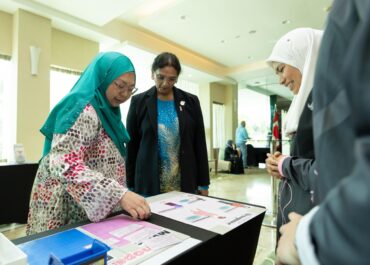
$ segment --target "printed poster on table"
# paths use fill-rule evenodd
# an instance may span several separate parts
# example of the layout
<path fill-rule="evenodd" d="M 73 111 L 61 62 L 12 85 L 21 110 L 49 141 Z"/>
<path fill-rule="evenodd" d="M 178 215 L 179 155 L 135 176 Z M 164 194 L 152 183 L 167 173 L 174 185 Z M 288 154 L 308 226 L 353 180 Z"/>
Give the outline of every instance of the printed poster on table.
<path fill-rule="evenodd" d="M 137 264 L 183 241 L 190 237 L 188 236 L 144 221 L 135 220 L 128 216 L 121 214 L 98 223 L 92 223 L 76 228 L 90 236 L 98 239 L 110 246 L 112 250 L 108 252 L 108 264 L 110 265 Z"/>
<path fill-rule="evenodd" d="M 221 234 L 224 234 L 249 220 L 261 213 L 265 211 L 265 208 L 253 206 L 241 203 L 220 199 L 179 192 L 171 192 L 157 196 L 150 201 L 151 211 L 157 214 L 162 215 L 175 220 Z"/>

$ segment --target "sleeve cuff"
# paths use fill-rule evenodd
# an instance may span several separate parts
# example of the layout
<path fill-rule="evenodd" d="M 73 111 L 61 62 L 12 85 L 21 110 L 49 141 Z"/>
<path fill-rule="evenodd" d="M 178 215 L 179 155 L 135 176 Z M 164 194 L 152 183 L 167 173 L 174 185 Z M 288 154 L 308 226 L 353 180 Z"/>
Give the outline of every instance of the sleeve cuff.
<path fill-rule="evenodd" d="M 198 190 L 208 190 L 209 188 L 208 184 L 207 186 L 198 186 Z"/>
<path fill-rule="evenodd" d="M 282 169 L 283 163 L 286 158 L 291 157 L 289 156 L 283 156 L 283 158 L 279 160 L 278 166 L 278 170 L 281 176 L 284 176 Z"/>
<path fill-rule="evenodd" d="M 312 219 L 315 214 L 319 208 L 319 206 L 316 206 L 308 213 L 302 218 L 298 225 L 295 239 L 299 257 L 302 265 L 320 265 L 320 264 L 315 254 L 314 246 L 312 243 L 310 235 L 309 226 Z"/>

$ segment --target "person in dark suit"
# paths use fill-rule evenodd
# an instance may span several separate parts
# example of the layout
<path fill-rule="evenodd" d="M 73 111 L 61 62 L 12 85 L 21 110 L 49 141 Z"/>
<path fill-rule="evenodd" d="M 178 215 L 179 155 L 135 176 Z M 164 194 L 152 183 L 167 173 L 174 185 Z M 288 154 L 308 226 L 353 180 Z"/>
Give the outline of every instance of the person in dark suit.
<path fill-rule="evenodd" d="M 208 195 L 208 187 L 210 183 L 204 124 L 199 99 L 194 95 L 186 92 L 174 86 L 181 71 L 181 66 L 177 56 L 171 53 L 163 52 L 156 57 L 152 65 L 152 75 L 155 85 L 147 91 L 136 95 L 132 98 L 127 118 L 127 129 L 132 139 L 127 146 L 128 153 L 127 160 L 127 182 L 129 188 L 144 196 L 150 196 L 174 190 L 192 193 L 199 193 L 203 195 Z"/>
<path fill-rule="evenodd" d="M 370 240 L 370 209 L 369 205 L 370 197 L 370 103 L 370 1 L 360 0 L 336 0 L 330 12 L 320 50 L 313 90 L 313 100 L 314 104 L 313 115 L 314 137 L 315 152 L 318 176 L 315 187 L 315 201 L 318 205 L 303 217 L 295 212 L 289 215 L 290 222 L 281 228 L 282 235 L 277 250 L 278 264 L 339 264 L 369 264 L 370 258 L 369 244 Z"/>

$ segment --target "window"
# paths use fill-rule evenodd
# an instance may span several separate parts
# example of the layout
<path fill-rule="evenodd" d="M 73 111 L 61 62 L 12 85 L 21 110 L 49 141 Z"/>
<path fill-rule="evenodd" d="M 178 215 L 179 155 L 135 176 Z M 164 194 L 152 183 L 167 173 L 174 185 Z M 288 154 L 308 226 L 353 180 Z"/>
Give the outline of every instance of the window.
<path fill-rule="evenodd" d="M 253 91 L 248 89 L 239 89 L 238 92 L 238 127 L 240 123 L 243 119 L 246 123 L 246 127 L 248 134 L 251 139 L 247 142 L 251 144 L 255 147 L 265 147 L 269 145 L 268 136 L 270 129 L 270 97 Z"/>
<path fill-rule="evenodd" d="M 225 108 L 223 104 L 217 103 L 213 103 L 213 107 L 212 105 L 213 111 L 213 148 L 220 148 L 224 146 L 226 142 L 225 135 L 225 122 L 224 124 L 225 118 Z"/>
<path fill-rule="evenodd" d="M 50 73 L 50 110 L 52 110 L 57 103 L 70 91 L 79 78 L 81 74 L 81 72 L 69 70 L 64 69 L 56 67 L 52 67 Z"/>
<path fill-rule="evenodd" d="M 282 135 L 282 153 L 285 154 L 290 154 L 290 147 L 291 143 L 290 140 L 291 140 L 286 134 L 284 130 L 284 126 L 283 125 L 281 129 Z M 286 121 L 287 111 L 282 110 L 281 113 L 281 123 L 282 125 L 286 123 Z"/>
<path fill-rule="evenodd" d="M 186 80 L 181 79 L 181 74 L 179 79 L 175 86 L 189 93 L 196 95 L 198 98 L 199 96 L 199 84 Z"/>
<path fill-rule="evenodd" d="M 16 98 L 17 92 L 12 83 L 13 79 L 12 63 L 10 60 L 10 56 L 0 55 L 0 121 L 0 162 L 6 162 L 12 160 L 13 156 L 13 145 L 16 141 Z"/>

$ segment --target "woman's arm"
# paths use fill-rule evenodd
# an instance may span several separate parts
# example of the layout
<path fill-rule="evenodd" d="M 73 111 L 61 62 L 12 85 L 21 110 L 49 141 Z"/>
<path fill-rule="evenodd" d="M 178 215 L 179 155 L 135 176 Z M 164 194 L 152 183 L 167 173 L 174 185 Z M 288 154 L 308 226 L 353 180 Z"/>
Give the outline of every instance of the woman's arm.
<path fill-rule="evenodd" d="M 55 134 L 53 138 L 50 154 L 50 173 L 56 180 L 61 182 L 65 189 L 84 210 L 91 221 L 98 221 L 107 216 L 120 201 L 127 189 L 124 185 L 124 179 L 121 183 L 117 182 L 119 178 L 107 177 L 98 169 L 93 169 L 88 166 L 85 161 L 89 155 L 93 155 L 90 148 L 97 139 L 101 124 L 93 107 L 88 105 L 81 113 L 72 127 L 64 134 Z M 112 159 L 111 154 L 103 153 L 100 159 Z M 104 164 L 102 160 L 100 163 Z"/>

